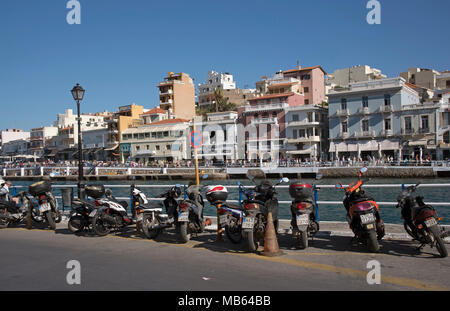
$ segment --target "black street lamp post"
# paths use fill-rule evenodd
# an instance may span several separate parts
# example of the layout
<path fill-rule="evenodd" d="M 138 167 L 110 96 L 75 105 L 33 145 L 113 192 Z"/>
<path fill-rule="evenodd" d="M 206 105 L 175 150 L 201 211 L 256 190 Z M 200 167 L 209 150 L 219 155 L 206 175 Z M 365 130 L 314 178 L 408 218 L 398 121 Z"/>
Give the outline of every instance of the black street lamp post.
<path fill-rule="evenodd" d="M 85 90 L 77 83 L 75 87 L 71 91 L 73 98 L 77 102 L 78 116 L 77 121 L 78 119 L 78 197 L 84 199 L 84 195 L 83 170 L 83 157 L 82 144 L 81 127 L 80 106 L 80 102 L 84 96 Z"/>

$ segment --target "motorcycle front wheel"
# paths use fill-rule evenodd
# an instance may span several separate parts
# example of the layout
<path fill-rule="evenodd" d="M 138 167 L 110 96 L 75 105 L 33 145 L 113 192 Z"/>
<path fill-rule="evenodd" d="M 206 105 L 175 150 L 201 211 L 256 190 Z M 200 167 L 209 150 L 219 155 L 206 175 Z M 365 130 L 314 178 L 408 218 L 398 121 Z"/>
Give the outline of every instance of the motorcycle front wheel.
<path fill-rule="evenodd" d="M 6 216 L 4 217 L 0 217 L 0 229 L 3 229 L 8 227 L 9 225 L 9 220 L 7 220 Z"/>
<path fill-rule="evenodd" d="M 68 222 L 68 228 L 72 233 L 76 233 L 81 231 L 83 228 L 83 224 L 82 226 L 83 220 L 82 216 L 78 215 L 75 215 L 70 218 Z"/>
<path fill-rule="evenodd" d="M 436 243 L 436 247 L 442 259 L 448 256 L 448 252 L 444 243 L 443 238 L 442 240 L 440 229 L 438 225 L 436 225 L 429 228 L 428 228 L 430 232 L 434 237 Z"/>
<path fill-rule="evenodd" d="M 105 236 L 110 233 L 110 230 L 106 223 L 103 220 L 103 213 L 101 212 L 97 212 L 92 221 L 92 226 L 94 233 L 100 236 Z"/>
<path fill-rule="evenodd" d="M 150 214 L 144 214 L 143 217 L 142 224 L 142 228 L 145 236 L 149 239 L 154 239 L 159 235 L 160 231 L 160 229 L 149 229 L 154 226 L 159 225 L 159 221 L 156 217 L 152 217 L 152 215 Z"/>

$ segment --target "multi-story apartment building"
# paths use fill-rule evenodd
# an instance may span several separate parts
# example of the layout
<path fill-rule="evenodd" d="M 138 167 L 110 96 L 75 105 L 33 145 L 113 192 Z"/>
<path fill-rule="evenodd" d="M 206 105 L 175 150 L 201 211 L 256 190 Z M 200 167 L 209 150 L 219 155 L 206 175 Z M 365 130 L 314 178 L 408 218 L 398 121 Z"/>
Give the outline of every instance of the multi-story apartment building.
<path fill-rule="evenodd" d="M 436 80 L 436 87 L 437 89 L 450 91 L 450 71 L 444 71 L 437 75 Z"/>
<path fill-rule="evenodd" d="M 302 82 L 301 84 L 304 96 L 304 101 L 305 105 L 311 104 L 314 105 L 322 105 L 326 101 L 325 92 L 325 77 L 326 73 L 321 66 L 316 66 L 301 68 L 299 65 L 297 68 L 289 70 L 283 71 L 284 78 L 294 78 Z"/>
<path fill-rule="evenodd" d="M 405 79 L 399 77 L 388 79 L 350 84 L 349 90 L 338 91 L 334 90 L 328 93 L 329 103 L 329 123 L 330 151 L 335 158 L 343 155 L 347 157 L 352 156 L 366 160 L 368 156 L 380 158 L 384 155 L 404 159 L 414 159 L 421 156 L 424 158 L 429 156 L 436 157 L 437 105 L 433 104 L 421 104 L 418 93 L 407 85 Z"/>
<path fill-rule="evenodd" d="M 450 159 L 450 92 L 445 93 L 439 101 L 439 124 L 440 124 L 438 132 L 438 142 L 437 155 L 437 159 L 440 160 Z"/>
<path fill-rule="evenodd" d="M 198 85 L 199 92 L 198 93 L 198 106 L 203 107 L 214 105 L 214 93 L 216 89 L 220 88 L 224 97 L 227 98 L 229 103 L 233 103 L 237 107 L 245 105 L 248 99 L 254 97 L 256 90 L 252 89 L 240 89 L 236 87 L 236 83 L 233 79 L 233 75 L 226 73 L 220 73 L 213 71 L 209 71 L 207 74 L 207 78 L 205 83 Z"/>
<path fill-rule="evenodd" d="M 248 160 L 264 159 L 265 160 L 278 158 L 283 148 L 286 137 L 286 108 L 294 106 L 304 105 L 304 95 L 294 92 L 288 92 L 286 93 L 271 94 L 253 98 L 249 100 L 249 104 L 244 107 L 238 108 L 239 121 L 245 128 L 245 153 Z"/>
<path fill-rule="evenodd" d="M 17 156 L 27 156 L 29 153 L 29 147 L 30 141 L 28 140 L 22 139 L 18 139 L 16 140 L 12 140 L 7 142 L 2 145 L 2 155 L 4 156 L 8 156 L 12 157 Z"/>
<path fill-rule="evenodd" d="M 198 151 L 198 158 L 200 159 L 216 161 L 216 160 L 227 161 L 234 161 L 238 159 L 242 159 L 244 155 L 238 153 L 237 137 L 238 133 L 237 125 L 238 113 L 230 110 L 229 112 L 223 112 L 207 113 L 207 122 L 201 122 L 201 128 L 198 124 L 195 130 L 201 130 L 203 138 L 203 143 L 201 147 Z"/>
<path fill-rule="evenodd" d="M 30 132 L 23 131 L 22 129 L 14 129 L 10 128 L 0 132 L 0 146 L 10 141 L 19 140 L 29 140 L 30 136 Z"/>
<path fill-rule="evenodd" d="M 409 68 L 407 72 L 402 72 L 398 75 L 403 78 L 408 82 L 416 85 L 422 87 L 433 90 L 436 86 L 437 80 L 437 76 L 441 74 L 437 71 L 432 69 L 418 68 Z"/>
<path fill-rule="evenodd" d="M 331 86 L 340 87 L 348 87 L 350 83 L 369 81 L 383 79 L 387 78 L 379 69 L 373 68 L 367 65 L 358 65 L 347 68 L 337 69 L 331 74 L 327 75 L 326 83 Z"/>
<path fill-rule="evenodd" d="M 159 93 L 159 105 L 161 109 L 168 110 L 170 115 L 174 115 L 178 118 L 182 118 L 190 120 L 195 117 L 195 88 L 192 77 L 185 73 L 177 73 L 169 72 L 167 77 L 164 78 L 165 81 L 158 83 Z"/>
<path fill-rule="evenodd" d="M 122 133 L 127 129 L 137 127 L 142 125 L 143 123 L 141 116 L 143 114 L 144 110 L 143 106 L 137 105 L 134 102 L 130 105 L 120 106 L 117 112 L 115 112 L 113 118 L 108 122 L 109 140 L 109 145 L 106 151 L 110 152 L 110 156 L 115 160 L 120 159 L 121 163 L 125 161 L 125 157 L 120 151 L 120 145 L 122 137 Z"/>
<path fill-rule="evenodd" d="M 121 150 L 126 160 L 131 160 L 146 164 L 150 162 L 161 160 L 174 161 L 186 159 L 190 158 L 189 128 L 189 120 L 183 119 L 168 119 L 154 122 L 134 128 L 129 128 L 122 133 Z"/>
<path fill-rule="evenodd" d="M 112 157 L 110 151 L 109 133 L 109 128 L 94 130 L 83 132 L 82 141 L 83 139 L 83 158 L 86 160 L 93 161 L 91 160 L 104 161 L 112 160 L 116 157 Z"/>
<path fill-rule="evenodd" d="M 328 153 L 328 109 L 317 105 L 301 105 L 299 106 L 287 107 L 285 119 L 286 125 L 286 133 L 285 154 L 287 159 L 298 158 L 305 160 L 326 160 Z"/>
<path fill-rule="evenodd" d="M 169 112 L 158 107 L 154 108 L 145 112 L 141 115 L 142 121 L 143 119 L 143 124 L 151 124 L 149 123 L 165 120 L 169 118 Z"/>
<path fill-rule="evenodd" d="M 42 127 L 31 129 L 30 138 L 30 153 L 38 157 L 44 156 L 44 150 L 47 146 L 49 140 L 58 135 L 58 128 L 51 126 Z"/>

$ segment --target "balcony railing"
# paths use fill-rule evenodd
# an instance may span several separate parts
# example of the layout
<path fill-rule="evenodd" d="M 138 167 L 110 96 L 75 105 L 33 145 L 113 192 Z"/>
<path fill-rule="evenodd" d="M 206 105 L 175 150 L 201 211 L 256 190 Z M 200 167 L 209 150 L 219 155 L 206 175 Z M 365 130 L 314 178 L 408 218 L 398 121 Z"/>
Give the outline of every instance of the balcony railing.
<path fill-rule="evenodd" d="M 245 112 L 263 111 L 266 110 L 280 110 L 289 106 L 287 103 L 278 103 L 276 104 L 258 105 L 250 106 L 246 106 L 245 108 Z"/>
<path fill-rule="evenodd" d="M 316 125 L 320 125 L 321 122 L 317 121 L 290 121 L 288 124 L 288 126 L 292 127 L 297 126 L 307 126 Z"/>
<path fill-rule="evenodd" d="M 172 99 L 168 99 L 168 101 L 166 102 L 160 102 L 160 105 L 170 105 L 174 102 L 173 101 Z"/>
<path fill-rule="evenodd" d="M 369 107 L 363 107 L 360 109 L 360 113 L 365 115 L 370 114 L 370 110 Z"/>
<path fill-rule="evenodd" d="M 288 138 L 287 141 L 288 144 L 292 144 L 308 142 L 320 142 L 320 136 L 308 136 L 306 137 L 292 138 Z"/>
<path fill-rule="evenodd" d="M 413 129 L 412 128 L 408 129 L 402 128 L 401 133 L 404 135 L 411 135 L 416 133 L 417 132 Z"/>
<path fill-rule="evenodd" d="M 344 138 L 345 139 L 350 137 L 350 134 L 347 132 L 340 132 L 339 136 L 340 138 Z"/>
<path fill-rule="evenodd" d="M 251 120 L 251 124 L 267 124 L 276 123 L 277 125 L 277 118 L 275 117 L 270 117 L 268 118 L 255 118 Z"/>
<path fill-rule="evenodd" d="M 341 117 L 348 116 L 349 116 L 349 110 L 347 109 L 338 109 L 336 113 L 336 115 Z"/>
<path fill-rule="evenodd" d="M 381 105 L 380 107 L 380 111 L 384 113 L 389 113 L 393 111 L 393 107 L 390 105 Z"/>
<path fill-rule="evenodd" d="M 383 136 L 392 136 L 393 134 L 393 130 L 391 129 L 387 130 L 383 130 L 382 133 Z"/>
<path fill-rule="evenodd" d="M 355 137 L 374 137 L 375 135 L 375 131 L 371 130 L 369 130 L 367 131 L 355 132 Z"/>

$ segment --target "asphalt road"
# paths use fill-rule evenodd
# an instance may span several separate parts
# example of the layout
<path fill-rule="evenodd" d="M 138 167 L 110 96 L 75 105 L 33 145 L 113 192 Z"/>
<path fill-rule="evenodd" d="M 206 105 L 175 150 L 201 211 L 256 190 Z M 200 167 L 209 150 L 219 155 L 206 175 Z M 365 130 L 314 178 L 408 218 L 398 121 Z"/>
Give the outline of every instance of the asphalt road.
<path fill-rule="evenodd" d="M 228 241 L 215 243 L 215 233 L 207 232 L 196 237 L 186 244 L 178 244 L 172 230 L 166 231 L 154 241 L 136 235 L 135 228 L 130 226 L 127 231 L 105 237 L 97 237 L 87 233 L 76 235 L 70 233 L 63 223 L 55 231 L 40 229 L 11 228 L 0 230 L 0 290 L 159 290 L 202 291 L 217 290 L 252 291 L 265 290 L 275 291 L 308 290 L 450 290 L 450 258 L 438 258 L 436 250 L 427 247 L 420 252 L 416 250 L 417 244 L 409 241 L 383 240 L 380 253 L 372 254 L 366 252 L 364 246 L 352 243 L 349 236 L 322 236 L 314 241 L 311 247 L 305 250 L 296 249 L 289 234 L 280 234 L 278 241 L 284 255 L 279 257 L 266 257 L 246 252 L 245 244 L 235 245 Z M 66 267 L 69 260 L 78 260 L 81 266 L 81 284 L 69 285 L 65 279 L 69 271 Z M 381 284 L 368 285 L 366 278 L 369 271 L 367 262 L 376 259 L 381 265 Z"/>

